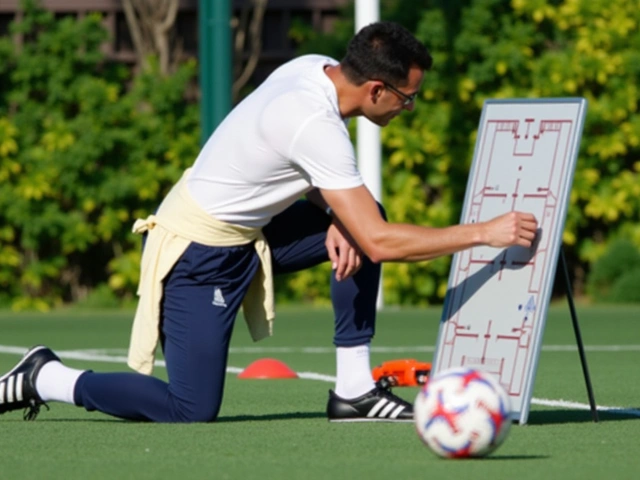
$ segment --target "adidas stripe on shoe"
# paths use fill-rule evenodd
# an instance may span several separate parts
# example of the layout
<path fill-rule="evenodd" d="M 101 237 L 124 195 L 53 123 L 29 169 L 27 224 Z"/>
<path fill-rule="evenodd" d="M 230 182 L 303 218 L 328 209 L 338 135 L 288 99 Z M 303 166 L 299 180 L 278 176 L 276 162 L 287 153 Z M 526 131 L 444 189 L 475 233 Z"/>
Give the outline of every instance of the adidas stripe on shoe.
<path fill-rule="evenodd" d="M 348 400 L 340 397 L 332 390 L 329 390 L 329 400 L 327 406 L 327 414 L 329 421 L 338 422 L 413 422 L 413 407 L 410 403 L 395 395 L 390 390 L 378 387 L 357 398 Z"/>
<path fill-rule="evenodd" d="M 29 350 L 12 370 L 0 378 L 0 414 L 15 410 L 24 409 L 23 419 L 28 420 L 34 420 L 38 414 L 42 405 L 48 408 L 37 393 L 35 385 L 36 378 L 43 365 L 51 361 L 59 361 L 58 356 L 45 346 L 36 346 Z"/>

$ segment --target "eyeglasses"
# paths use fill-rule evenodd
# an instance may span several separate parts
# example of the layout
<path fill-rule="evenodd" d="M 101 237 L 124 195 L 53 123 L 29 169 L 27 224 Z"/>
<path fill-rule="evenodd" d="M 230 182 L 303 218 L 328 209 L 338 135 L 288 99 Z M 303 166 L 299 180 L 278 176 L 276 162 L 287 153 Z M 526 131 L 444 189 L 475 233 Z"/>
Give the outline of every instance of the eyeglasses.
<path fill-rule="evenodd" d="M 384 85 L 403 99 L 403 106 L 407 106 L 415 101 L 416 98 L 418 94 L 418 92 L 408 95 L 402 92 L 395 87 L 388 83 L 383 81 Z"/>

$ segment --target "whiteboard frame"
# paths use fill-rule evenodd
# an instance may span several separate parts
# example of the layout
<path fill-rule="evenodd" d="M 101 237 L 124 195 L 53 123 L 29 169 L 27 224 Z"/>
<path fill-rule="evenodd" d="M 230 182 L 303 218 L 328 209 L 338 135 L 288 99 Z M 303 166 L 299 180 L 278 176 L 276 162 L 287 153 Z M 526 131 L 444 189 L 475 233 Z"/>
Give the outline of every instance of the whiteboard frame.
<path fill-rule="evenodd" d="M 526 374 L 521 410 L 511 412 L 512 418 L 522 424 L 526 424 L 529 414 L 533 390 L 533 385 L 537 370 L 548 309 L 553 288 L 553 282 L 555 278 L 568 206 L 585 120 L 587 108 L 587 99 L 580 97 L 574 98 L 551 98 L 529 99 L 520 98 L 508 99 L 494 99 L 486 100 L 483 106 L 476 139 L 473 158 L 469 174 L 461 218 L 461 224 L 467 217 L 474 194 L 473 189 L 473 182 L 480 163 L 478 159 L 481 154 L 480 143 L 483 136 L 486 118 L 491 106 L 510 104 L 524 106 L 534 104 L 577 104 L 578 108 L 575 131 L 570 139 L 568 150 L 568 159 L 570 163 L 566 176 L 561 183 L 565 195 L 558 199 L 559 212 L 557 217 L 559 224 L 555 238 L 550 239 L 550 246 L 548 259 L 549 267 L 543 281 L 545 286 L 543 293 L 536 308 L 539 312 L 539 319 L 532 334 L 533 352 Z M 460 252 L 453 255 L 448 283 L 433 360 L 432 375 L 438 372 L 437 360 L 445 333 L 451 293 L 455 282 L 455 270 Z"/>

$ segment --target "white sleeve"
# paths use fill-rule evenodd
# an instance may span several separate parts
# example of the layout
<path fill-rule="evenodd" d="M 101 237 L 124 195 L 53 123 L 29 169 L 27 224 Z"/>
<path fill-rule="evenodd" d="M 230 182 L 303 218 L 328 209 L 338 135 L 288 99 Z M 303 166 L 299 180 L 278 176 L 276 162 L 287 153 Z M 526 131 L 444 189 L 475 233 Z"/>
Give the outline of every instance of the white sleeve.
<path fill-rule="evenodd" d="M 310 182 L 314 187 L 333 190 L 353 188 L 363 185 L 363 180 L 358 170 L 352 143 L 344 123 L 325 111 L 321 111 L 307 119 L 304 123 L 300 125 L 293 139 L 287 157 L 304 171 Z"/>

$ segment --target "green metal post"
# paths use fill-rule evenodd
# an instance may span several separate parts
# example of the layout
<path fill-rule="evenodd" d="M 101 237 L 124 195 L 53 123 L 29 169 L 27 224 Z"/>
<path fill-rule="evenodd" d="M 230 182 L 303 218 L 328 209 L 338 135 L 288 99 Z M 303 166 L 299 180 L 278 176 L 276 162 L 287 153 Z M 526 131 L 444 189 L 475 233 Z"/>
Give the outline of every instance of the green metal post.
<path fill-rule="evenodd" d="M 199 80 L 201 92 L 201 141 L 203 145 L 214 130 L 227 114 L 231 108 L 232 84 L 232 63 L 231 40 L 231 0 L 199 0 Z"/>

